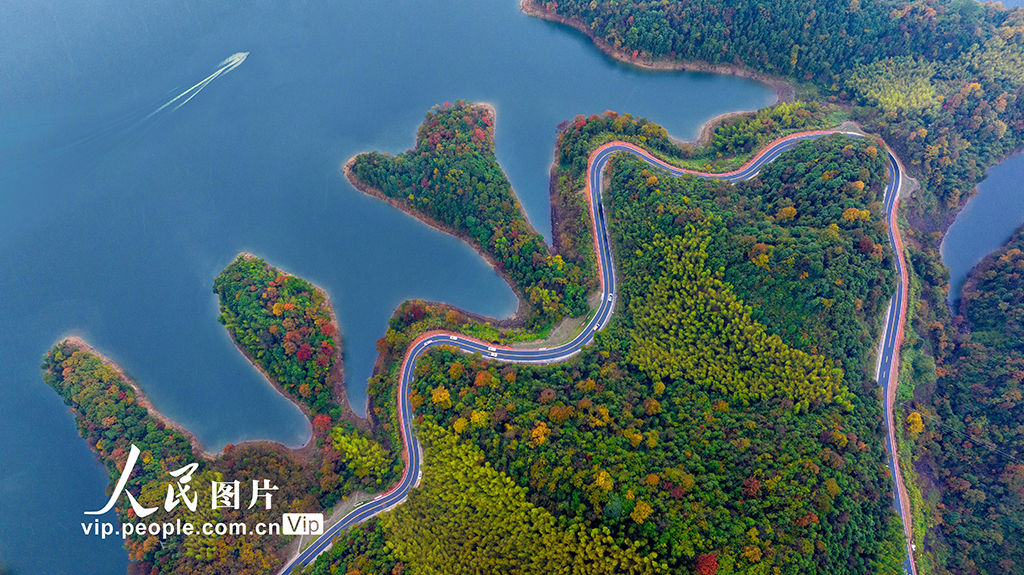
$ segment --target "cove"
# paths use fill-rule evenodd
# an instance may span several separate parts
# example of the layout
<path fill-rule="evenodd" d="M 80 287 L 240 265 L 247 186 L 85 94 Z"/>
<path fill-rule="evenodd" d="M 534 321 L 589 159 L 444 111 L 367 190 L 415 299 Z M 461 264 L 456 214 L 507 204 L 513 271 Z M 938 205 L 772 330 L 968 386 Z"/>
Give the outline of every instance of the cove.
<path fill-rule="evenodd" d="M 82 512 L 105 502 L 106 472 L 89 454 L 60 400 L 41 382 L 40 357 L 60 336 L 78 333 L 126 369 L 163 413 L 188 428 L 212 451 L 246 439 L 266 438 L 297 447 L 309 437 L 308 421 L 247 363 L 218 323 L 213 278 L 242 250 L 323 287 L 331 296 L 342 328 L 348 396 L 357 413 L 365 408 L 365 388 L 388 317 L 400 302 L 412 298 L 443 301 L 479 314 L 505 318 L 517 303 L 510 289 L 471 248 L 353 189 L 338 172 L 341 162 L 364 150 L 402 151 L 414 144 L 415 130 L 432 105 L 463 98 L 495 105 L 497 155 L 535 228 L 550 240 L 548 178 L 558 122 L 611 109 L 648 117 L 681 139 L 694 139 L 704 121 L 728 111 L 758 109 L 776 100 L 767 86 L 737 77 L 645 71 L 608 59 L 580 34 L 520 13 L 516 2 L 365 0 L 329 4 L 266 1 L 255 3 L 140 2 L 132 4 L 13 1 L 5 5 L 5 33 L 0 40 L 0 318 L 0 561 L 17 573 L 119 574 L 128 561 L 119 540 L 83 536 Z M 215 78 L 187 103 L 142 120 L 177 95 L 216 72 L 227 57 L 248 51 L 244 62 Z"/>
<path fill-rule="evenodd" d="M 963 285 L 971 270 L 986 256 L 1001 247 L 1024 222 L 1024 155 L 1017 154 L 991 168 L 987 178 L 979 185 L 977 194 L 970 199 L 948 230 L 941 244 L 941 254 L 944 262 L 950 269 L 950 291 L 948 297 L 949 304 L 955 308 L 960 298 Z"/>

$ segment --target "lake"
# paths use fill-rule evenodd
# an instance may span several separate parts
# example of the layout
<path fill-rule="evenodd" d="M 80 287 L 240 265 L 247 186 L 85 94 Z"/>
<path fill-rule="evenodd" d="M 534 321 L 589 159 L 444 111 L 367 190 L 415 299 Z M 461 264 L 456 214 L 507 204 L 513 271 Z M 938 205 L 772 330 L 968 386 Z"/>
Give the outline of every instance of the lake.
<path fill-rule="evenodd" d="M 987 178 L 979 185 L 977 194 L 969 200 L 948 230 L 941 245 L 942 259 L 951 272 L 949 299 L 950 305 L 955 305 L 960 298 L 963 285 L 970 272 L 983 258 L 1001 247 L 1024 222 L 1024 155 L 1018 154 L 991 168 Z"/>
<path fill-rule="evenodd" d="M 972 269 L 986 256 L 1001 247 L 1024 222 L 1024 164 L 1024 156 L 1016 155 L 991 168 L 985 181 L 979 184 L 977 196 L 971 198 L 950 227 L 943 239 L 940 250 L 943 262 L 950 268 L 950 290 L 947 298 L 949 305 L 954 307 L 956 313 L 963 286 Z M 1006 8 L 1024 7 L 1024 0 L 1000 0 Z"/>
<path fill-rule="evenodd" d="M 339 165 L 359 151 L 382 150 L 397 153 L 413 146 L 415 130 L 432 105 L 461 98 L 492 103 L 497 108 L 497 154 L 536 229 L 550 238 L 548 175 L 558 122 L 611 109 L 649 117 L 680 138 L 693 139 L 705 121 L 724 112 L 762 108 L 776 99 L 769 87 L 741 78 L 690 73 L 651 73 L 613 62 L 579 33 L 522 15 L 515 2 L 405 1 L 202 3 L 188 1 L 123 3 L 10 0 L 1 8 L 5 31 L 0 40 L 0 313 L 0 561 L 18 573 L 120 574 L 128 561 L 120 541 L 82 535 L 83 511 L 102 508 L 107 479 L 57 395 L 42 383 L 39 358 L 64 334 L 79 334 L 128 370 L 162 412 L 194 431 L 209 450 L 248 439 L 267 438 L 298 447 L 310 437 L 308 423 L 296 407 L 273 390 L 236 350 L 217 318 L 213 278 L 242 250 L 320 285 L 332 296 L 343 331 L 348 393 L 357 413 L 365 409 L 365 387 L 376 356 L 375 345 L 396 305 L 409 297 L 445 301 L 481 314 L 503 317 L 515 311 L 512 291 L 469 247 L 357 192 L 339 174 Z M 243 64 L 200 85 L 236 52 L 251 52 Z"/>
<path fill-rule="evenodd" d="M 948 303 L 955 307 L 961 296 L 963 285 L 972 269 L 986 256 L 1002 246 L 1017 228 L 1024 224 L 1024 190 L 1021 184 L 1024 180 L 1024 157 L 1016 155 L 993 167 L 985 181 L 978 186 L 978 194 L 971 198 L 944 235 L 941 249 L 942 261 L 950 268 L 951 276 Z M 1000 0 L 1005 8 L 1024 7 L 1024 0 Z"/>

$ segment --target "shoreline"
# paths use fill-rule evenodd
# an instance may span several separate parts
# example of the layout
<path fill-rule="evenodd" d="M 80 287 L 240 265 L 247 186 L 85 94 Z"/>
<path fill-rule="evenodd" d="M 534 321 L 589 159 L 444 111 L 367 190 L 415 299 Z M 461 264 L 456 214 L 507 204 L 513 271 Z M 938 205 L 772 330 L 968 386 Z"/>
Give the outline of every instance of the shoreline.
<path fill-rule="evenodd" d="M 775 104 L 794 101 L 796 97 L 796 87 L 781 78 L 757 72 L 751 69 L 735 65 L 725 65 L 688 61 L 682 62 L 663 59 L 655 60 L 643 58 L 634 58 L 629 54 L 608 44 L 604 39 L 596 37 L 585 23 L 576 18 L 570 18 L 548 11 L 536 4 L 536 0 L 520 0 L 519 9 L 526 15 L 570 26 L 586 36 L 605 54 L 619 61 L 648 70 L 677 71 L 685 71 L 732 75 L 757 81 L 767 85 L 775 90 L 777 98 Z"/>
<path fill-rule="evenodd" d="M 57 340 L 72 345 L 97 357 L 106 365 L 114 369 L 133 390 L 137 402 L 159 421 L 187 438 L 197 456 L 205 461 L 214 461 L 228 450 L 253 447 L 271 450 L 289 456 L 303 465 L 309 465 L 316 451 L 316 436 L 311 430 L 309 438 L 303 445 L 297 448 L 288 446 L 276 441 L 265 439 L 246 440 L 238 443 L 226 444 L 225 449 L 215 452 L 208 451 L 195 434 L 157 409 L 142 389 L 127 373 L 124 368 L 95 348 L 79 336 L 68 336 Z M 343 418 L 361 431 L 368 432 L 371 426 L 369 419 L 355 415 L 348 400 L 343 369 L 344 362 L 340 326 L 329 295 L 325 290 L 310 282 L 314 289 L 322 295 L 336 333 L 336 361 L 329 374 L 334 399 L 341 408 Z M 263 377 L 266 382 L 283 397 L 300 409 L 311 428 L 312 424 L 311 413 L 308 407 L 292 398 L 235 339 L 229 330 L 228 335 L 236 348 Z M 237 256 L 248 260 L 261 258 L 249 252 L 241 252 Z M 273 266 L 282 274 L 291 277 L 299 277 Z"/>
<path fill-rule="evenodd" d="M 352 409 L 347 397 L 343 368 L 344 363 L 341 330 L 330 296 L 324 289 L 311 282 L 307 282 L 319 293 L 324 297 L 324 301 L 336 334 L 336 361 L 328 375 L 332 380 L 332 394 L 342 410 L 342 418 L 351 423 L 362 431 L 367 431 L 369 426 L 369 420 L 356 415 Z M 230 337 L 235 346 L 264 377 L 278 393 L 297 406 L 303 413 L 312 425 L 311 413 L 308 407 L 292 398 L 280 385 L 275 378 L 271 377 L 256 361 L 235 339 L 233 334 L 228 331 Z M 236 256 L 247 260 L 264 259 L 249 252 L 241 252 Z M 267 265 L 277 269 L 279 273 L 289 277 L 299 277 L 269 263 L 263 260 Z M 311 438 L 301 447 L 294 451 L 304 451 L 313 441 L 314 437 L 311 433 Z"/>
<path fill-rule="evenodd" d="M 496 108 L 493 104 L 486 102 L 473 102 L 473 107 L 478 107 L 482 109 L 490 116 L 491 120 L 490 133 L 494 150 L 495 159 L 509 184 L 509 188 L 514 201 L 514 206 L 522 215 L 531 233 L 537 234 L 536 228 L 532 224 L 528 215 L 511 183 L 497 159 L 497 112 Z M 519 309 L 517 308 L 516 314 L 518 315 Z"/>
<path fill-rule="evenodd" d="M 485 252 L 475 244 L 469 236 L 451 228 L 444 224 L 416 213 L 405 205 L 385 195 L 382 191 L 367 184 L 358 178 L 350 169 L 357 156 L 352 156 L 342 167 L 342 173 L 353 187 L 362 193 L 380 200 L 424 224 L 441 232 L 452 236 L 464 242 L 480 255 L 497 274 L 510 286 L 518 301 L 516 312 L 508 318 L 503 319 L 491 318 L 468 312 L 459 308 L 452 308 L 469 317 L 481 318 L 497 327 L 521 327 L 516 323 L 521 323 L 525 299 L 491 255 Z M 446 305 L 439 302 L 424 302 L 433 305 Z"/>
<path fill-rule="evenodd" d="M 145 393 L 118 363 L 96 349 L 79 336 L 70 336 L 59 339 L 58 342 L 72 345 L 99 358 L 103 364 L 115 370 L 126 384 L 132 388 L 137 402 L 147 409 L 148 413 L 167 427 L 181 434 L 189 441 L 196 456 L 205 461 L 211 462 L 224 455 L 226 451 L 242 448 L 259 448 L 268 449 L 289 456 L 303 464 L 308 463 L 315 447 L 315 442 L 311 440 L 299 448 L 291 448 L 275 441 L 264 439 L 246 440 L 238 443 L 228 444 L 221 451 L 213 452 L 206 449 L 195 434 L 157 409 Z M 310 445 L 314 446 L 310 451 Z"/>
<path fill-rule="evenodd" d="M 213 461 L 224 452 L 213 453 L 207 451 L 197 437 L 185 427 L 171 419 L 154 407 L 151 401 L 138 385 L 127 373 L 122 367 L 110 358 L 96 349 L 79 336 L 70 336 L 58 339 L 59 343 L 69 344 L 100 359 L 102 363 L 116 371 L 124 382 L 130 386 L 135 394 L 135 400 L 142 406 L 155 418 L 166 426 L 180 433 L 187 438 L 197 456 L 206 461 Z"/>
<path fill-rule="evenodd" d="M 407 205 L 387 196 L 380 190 L 359 179 L 351 169 L 360 153 L 348 159 L 341 167 L 341 173 L 355 189 L 367 195 L 383 201 L 400 211 L 439 231 L 452 236 L 464 242 L 480 255 L 497 274 L 506 282 L 517 298 L 517 309 L 512 315 L 504 319 L 491 318 L 474 314 L 458 308 L 452 308 L 469 317 L 482 318 L 495 327 L 508 328 L 522 327 L 526 301 L 525 296 L 511 280 L 501 265 L 488 253 L 483 250 L 468 234 L 452 228 L 443 223 L 418 213 Z M 495 107 L 490 104 L 477 102 L 472 106 L 481 108 L 491 116 L 492 124 L 490 130 L 493 143 L 497 119 Z M 531 232 L 536 233 L 526 214 L 516 193 L 511 188 L 510 182 L 510 190 L 516 207 L 523 216 Z"/>
<path fill-rule="evenodd" d="M 745 111 L 728 112 L 712 118 L 703 124 L 700 131 L 697 139 L 692 141 L 686 141 L 678 140 L 669 136 L 669 140 L 677 145 L 682 144 L 688 145 L 695 149 L 707 145 L 710 141 L 712 135 L 716 129 L 732 119 L 742 117 L 748 115 L 756 115 L 759 110 Z"/>

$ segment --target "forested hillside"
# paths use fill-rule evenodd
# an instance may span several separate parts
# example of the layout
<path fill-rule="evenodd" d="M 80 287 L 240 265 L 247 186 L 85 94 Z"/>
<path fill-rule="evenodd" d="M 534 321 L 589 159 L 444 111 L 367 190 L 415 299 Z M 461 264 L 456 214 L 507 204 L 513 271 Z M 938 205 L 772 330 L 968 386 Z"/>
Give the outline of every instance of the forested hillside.
<path fill-rule="evenodd" d="M 984 259 L 974 271 L 965 287 L 961 304 L 960 329 L 944 333 L 938 352 L 937 381 L 917 392 L 905 429 L 920 456 L 918 463 L 934 525 L 926 540 L 938 563 L 952 573 L 1017 573 L 1024 569 L 1024 547 L 1021 536 L 1024 525 L 1024 422 L 1024 355 L 1024 230 L 1019 230 L 1005 247 Z"/>
<path fill-rule="evenodd" d="M 418 434 L 431 456 L 430 464 L 424 469 L 423 488 L 412 491 L 408 501 L 392 513 L 339 537 L 336 545 L 307 572 L 311 575 L 323 575 L 337 573 L 402 573 L 408 568 L 415 572 L 446 574 L 467 573 L 502 573 L 515 574 L 542 573 L 583 575 L 596 574 L 653 574 L 666 572 L 666 566 L 658 563 L 655 555 L 646 555 L 631 544 L 617 545 L 607 530 L 582 528 L 562 521 L 527 500 L 527 489 L 518 485 L 505 474 L 487 465 L 479 465 L 486 460 L 479 448 L 458 438 L 458 434 L 424 421 Z"/>
<path fill-rule="evenodd" d="M 417 363 L 411 397 L 426 444 L 425 482 L 405 506 L 346 537 L 354 546 L 336 545 L 311 571 L 467 573 L 516 565 L 521 573 L 571 572 L 569 560 L 587 533 L 606 533 L 609 549 L 635 549 L 637 572 L 726 573 L 899 573 L 901 545 L 882 448 L 880 403 L 871 360 L 884 308 L 895 284 L 880 202 L 886 179 L 882 157 L 874 140 L 832 137 L 801 144 L 751 182 L 737 185 L 691 177 L 674 178 L 630 156 L 614 160 L 606 196 L 620 280 L 617 314 L 595 343 L 571 361 L 551 366 L 508 365 L 457 353 L 451 348 L 435 349 Z M 557 177 L 567 198 L 593 146 L 610 138 L 649 139 L 659 149 L 660 127 L 624 114 L 582 118 L 563 128 Z M 531 534 L 548 513 L 557 526 L 540 539 L 551 542 L 576 533 L 557 558 Z M 381 378 L 371 392 L 386 403 L 394 388 Z M 393 329 L 418 331 L 417 322 L 392 320 Z M 573 244 L 586 247 L 589 232 L 579 225 Z M 660 152 L 678 157 L 678 148 L 662 143 Z M 471 539 L 449 537 L 453 533 L 473 532 Z M 530 567 L 541 558 L 550 561 L 543 569 Z"/>
<path fill-rule="evenodd" d="M 567 19 L 618 56 L 639 61 L 695 62 L 740 67 L 791 79 L 804 87 L 804 98 L 859 104 L 855 114 L 868 130 L 879 133 L 893 146 L 924 185 L 918 208 L 931 213 L 944 213 L 958 207 L 988 167 L 1024 143 L 1024 104 L 1019 97 L 1024 78 L 1024 11 L 970 1 L 822 0 L 668 0 L 660 2 L 565 0 L 544 2 L 532 0 L 533 13 L 555 19 Z"/>
<path fill-rule="evenodd" d="M 887 177 L 882 154 L 874 141 L 866 139 L 832 136 L 801 144 L 764 167 L 755 179 L 734 185 L 692 178 L 666 178 L 637 159 L 623 158 L 612 176 L 613 236 L 621 249 L 632 251 L 657 233 L 671 236 L 686 222 L 696 222 L 714 212 L 722 213 L 722 225 L 711 237 L 712 269 L 724 269 L 724 278 L 752 308 L 751 316 L 792 346 L 826 356 L 859 382 L 874 388 L 873 373 L 863 361 L 877 343 L 871 334 L 896 285 L 881 201 Z"/>
<path fill-rule="evenodd" d="M 825 377 L 815 371 L 823 359 L 777 344 L 769 351 L 729 335 L 757 333 L 764 328 L 746 319 L 720 326 L 713 318 L 692 318 L 688 325 L 705 338 L 697 347 L 686 347 L 687 341 L 668 328 L 656 329 L 657 342 L 643 339 L 653 330 L 635 313 L 669 315 L 671 311 L 658 309 L 666 284 L 678 286 L 672 302 L 690 314 L 702 309 L 724 317 L 740 303 L 706 266 L 706 236 L 690 223 L 679 237 L 655 240 L 636 264 L 663 266 L 663 272 L 623 285 L 639 295 L 629 307 L 635 327 L 627 330 L 628 316 L 575 362 L 551 368 L 504 366 L 441 351 L 421 360 L 413 403 L 422 403 L 419 412 L 482 447 L 489 463 L 530 489 L 530 500 L 583 526 L 606 526 L 623 542 L 637 540 L 676 570 L 695 570 L 702 556 L 713 556 L 725 573 L 764 563 L 788 573 L 861 573 L 878 567 L 891 513 L 877 425 L 869 415 L 878 411 L 873 398 L 854 398 L 840 382 L 843 373 L 834 369 Z M 691 370 L 655 377 L 645 357 L 649 348 L 720 351 L 718 368 L 706 379 Z M 696 305 L 684 297 L 694 289 L 718 297 Z M 780 373 L 756 364 L 777 361 L 796 364 Z M 759 369 L 760 383 L 746 380 L 752 369 Z"/>

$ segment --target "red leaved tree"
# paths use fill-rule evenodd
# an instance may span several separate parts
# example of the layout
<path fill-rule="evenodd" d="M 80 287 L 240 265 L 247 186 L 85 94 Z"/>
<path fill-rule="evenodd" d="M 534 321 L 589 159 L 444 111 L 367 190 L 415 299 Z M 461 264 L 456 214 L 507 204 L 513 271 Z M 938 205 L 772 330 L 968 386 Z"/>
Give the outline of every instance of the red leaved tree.
<path fill-rule="evenodd" d="M 717 556 L 713 553 L 699 556 L 695 571 L 700 575 L 714 575 L 718 568 L 718 563 Z"/>
<path fill-rule="evenodd" d="M 326 433 L 330 431 L 331 427 L 331 417 L 325 414 L 318 414 L 313 418 L 312 425 L 315 432 Z"/>

